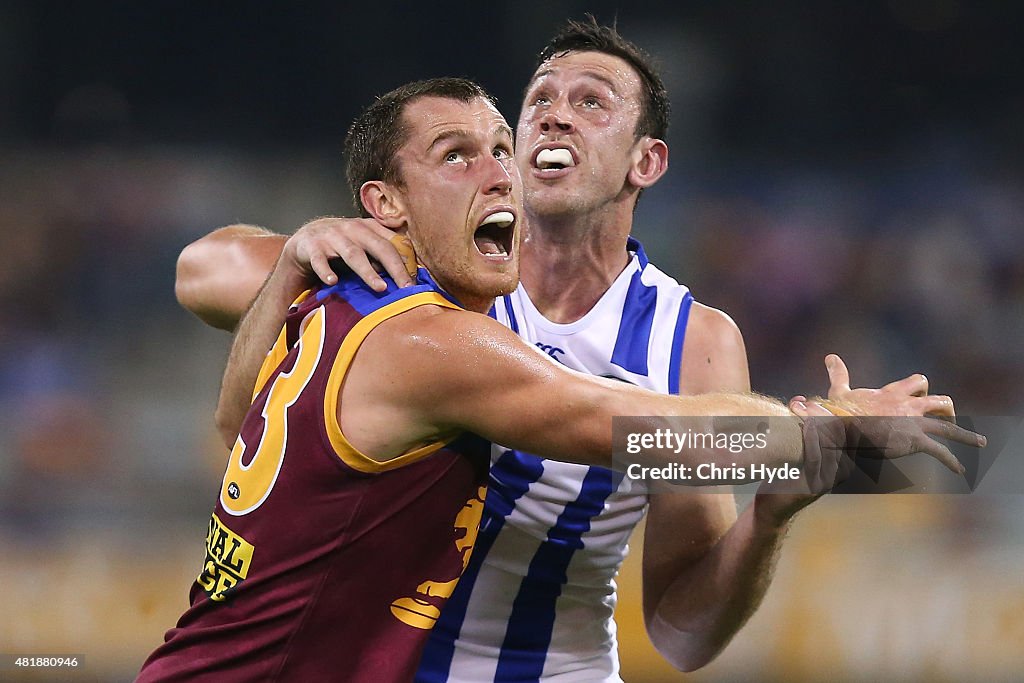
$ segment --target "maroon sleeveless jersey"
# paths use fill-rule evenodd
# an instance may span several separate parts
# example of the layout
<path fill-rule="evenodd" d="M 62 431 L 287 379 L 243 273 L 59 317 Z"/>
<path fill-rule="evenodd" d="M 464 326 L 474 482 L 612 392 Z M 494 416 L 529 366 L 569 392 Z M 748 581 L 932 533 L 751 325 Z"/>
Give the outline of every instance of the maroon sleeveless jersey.
<path fill-rule="evenodd" d="M 470 434 L 415 450 L 381 464 L 358 452 L 344 437 L 336 420 L 339 391 L 350 362 L 364 337 L 380 322 L 420 305 L 455 307 L 426 276 L 424 284 L 379 294 L 348 280 L 305 297 L 290 311 L 285 328 L 263 366 L 254 399 L 233 449 L 207 535 L 205 564 L 190 593 L 191 606 L 143 666 L 138 681 L 377 681 L 411 681 L 429 632 L 468 561 L 482 511 L 489 460 L 489 444 Z"/>

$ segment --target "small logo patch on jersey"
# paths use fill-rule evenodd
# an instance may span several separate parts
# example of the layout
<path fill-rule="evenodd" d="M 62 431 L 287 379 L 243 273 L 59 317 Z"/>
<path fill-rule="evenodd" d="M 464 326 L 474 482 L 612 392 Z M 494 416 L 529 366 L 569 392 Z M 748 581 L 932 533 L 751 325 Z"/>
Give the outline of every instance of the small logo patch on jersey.
<path fill-rule="evenodd" d="M 542 351 L 550 356 L 555 359 L 558 360 L 557 354 L 563 354 L 566 352 L 560 348 L 550 344 L 545 344 L 541 342 L 536 342 L 536 346 Z"/>
<path fill-rule="evenodd" d="M 214 513 L 211 518 L 206 541 L 207 551 L 203 570 L 197 579 L 197 584 L 214 601 L 224 601 L 235 587 L 241 583 L 247 576 L 254 552 L 254 546 L 225 526 Z"/>
<path fill-rule="evenodd" d="M 240 496 L 240 489 L 236 482 L 231 482 L 227 489 L 228 496 L 233 500 L 237 500 Z"/>

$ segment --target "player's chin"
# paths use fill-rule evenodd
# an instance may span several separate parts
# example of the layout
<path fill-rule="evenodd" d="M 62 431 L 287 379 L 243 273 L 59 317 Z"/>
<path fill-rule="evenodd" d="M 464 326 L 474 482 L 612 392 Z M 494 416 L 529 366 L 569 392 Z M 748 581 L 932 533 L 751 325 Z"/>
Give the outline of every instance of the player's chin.
<path fill-rule="evenodd" d="M 531 214 L 543 217 L 554 217 L 570 215 L 579 211 L 579 196 L 568 185 L 535 188 L 532 192 L 528 192 L 526 201 L 530 207 Z"/>
<path fill-rule="evenodd" d="M 519 282 L 519 276 L 518 259 L 498 264 L 492 264 L 483 272 L 478 271 L 474 288 L 479 295 L 493 298 L 509 294 L 515 290 Z"/>

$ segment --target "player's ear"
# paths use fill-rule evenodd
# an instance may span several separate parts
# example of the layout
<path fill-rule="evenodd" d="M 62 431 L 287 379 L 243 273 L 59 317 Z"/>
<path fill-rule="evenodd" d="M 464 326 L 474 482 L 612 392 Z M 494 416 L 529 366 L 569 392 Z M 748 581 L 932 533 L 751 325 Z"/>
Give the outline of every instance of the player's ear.
<path fill-rule="evenodd" d="M 406 213 L 404 203 L 404 199 L 395 186 L 384 181 L 375 180 L 364 183 L 360 189 L 360 199 L 367 212 L 381 224 L 394 230 L 398 230 L 406 226 Z"/>
<path fill-rule="evenodd" d="M 644 136 L 634 147 L 632 164 L 627 176 L 628 181 L 634 186 L 640 188 L 646 188 L 652 186 L 664 175 L 668 167 L 668 148 L 666 143 L 662 140 Z"/>

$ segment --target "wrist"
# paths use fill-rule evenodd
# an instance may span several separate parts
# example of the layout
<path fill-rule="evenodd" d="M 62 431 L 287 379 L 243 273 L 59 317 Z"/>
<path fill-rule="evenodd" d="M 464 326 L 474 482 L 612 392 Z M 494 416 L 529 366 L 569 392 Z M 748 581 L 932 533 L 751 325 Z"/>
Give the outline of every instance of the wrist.
<path fill-rule="evenodd" d="M 268 283 L 275 282 L 278 286 L 294 290 L 296 295 L 309 287 L 312 282 L 310 277 L 308 268 L 302 265 L 296 257 L 288 250 L 286 246 L 268 279 Z"/>
<path fill-rule="evenodd" d="M 830 399 L 817 397 L 810 400 L 836 417 L 852 417 L 861 414 L 859 410 L 851 403 L 837 399 Z"/>

